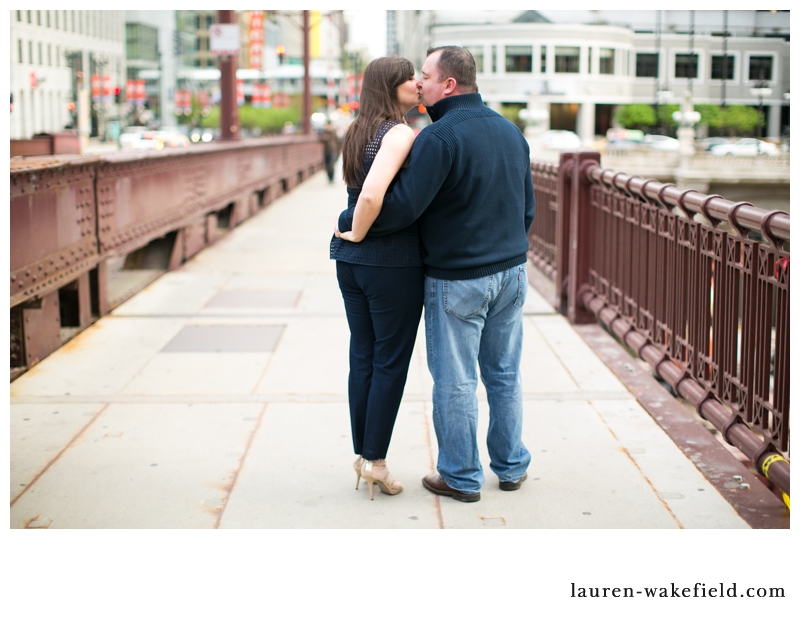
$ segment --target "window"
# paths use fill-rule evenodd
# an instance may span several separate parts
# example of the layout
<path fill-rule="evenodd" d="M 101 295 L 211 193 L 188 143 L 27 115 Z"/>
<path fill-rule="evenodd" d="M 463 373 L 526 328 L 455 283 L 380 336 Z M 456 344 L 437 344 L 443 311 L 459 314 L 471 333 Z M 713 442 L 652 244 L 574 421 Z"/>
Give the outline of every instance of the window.
<path fill-rule="evenodd" d="M 84 24 L 84 12 L 79 10 L 78 15 L 78 24 L 79 34 L 83 34 Z"/>
<path fill-rule="evenodd" d="M 52 66 L 52 51 L 51 46 L 52 45 L 48 44 L 47 49 L 47 62 L 48 66 Z"/>
<path fill-rule="evenodd" d="M 675 77 L 680 78 L 697 79 L 697 54 L 676 54 L 675 63 Z"/>
<path fill-rule="evenodd" d="M 615 73 L 615 50 L 607 48 L 600 48 L 599 53 L 599 74 L 612 75 Z"/>
<path fill-rule="evenodd" d="M 515 72 L 530 73 L 532 70 L 532 46 L 506 46 L 505 65 L 506 72 Z"/>
<path fill-rule="evenodd" d="M 646 78 L 650 77 L 655 78 L 659 77 L 658 65 L 659 57 L 659 53 L 636 53 L 636 77 L 642 77 Z"/>
<path fill-rule="evenodd" d="M 475 61 L 476 65 L 476 72 L 481 74 L 484 70 L 483 55 L 483 46 L 465 46 L 465 50 L 469 51 Z"/>
<path fill-rule="evenodd" d="M 16 13 L 17 17 L 17 21 L 22 22 L 22 12 L 21 10 L 17 10 Z"/>
<path fill-rule="evenodd" d="M 56 66 L 60 66 L 60 47 L 56 45 L 55 52 L 55 62 Z"/>
<path fill-rule="evenodd" d="M 37 20 L 37 25 L 42 25 L 42 21 L 41 16 L 42 11 L 41 10 L 37 10 L 36 12 Z"/>
<path fill-rule="evenodd" d="M 201 18 L 198 14 L 196 17 L 195 15 L 195 29 L 198 30 L 200 29 Z"/>
<path fill-rule="evenodd" d="M 54 26 L 57 30 L 59 27 L 59 11 L 55 10 L 57 11 L 54 11 Z"/>
<path fill-rule="evenodd" d="M 734 57 L 729 55 L 725 56 L 719 55 L 713 55 L 711 61 L 711 79 L 720 80 L 732 80 L 734 73 Z"/>
<path fill-rule="evenodd" d="M 772 81 L 772 74 L 773 58 L 770 56 L 751 56 L 749 60 L 749 70 L 748 79 L 752 81 Z"/>
<path fill-rule="evenodd" d="M 71 11 L 71 18 L 72 32 L 74 33 L 76 30 L 76 11 L 72 10 L 74 11 Z"/>
<path fill-rule="evenodd" d="M 23 55 L 23 41 L 20 39 L 18 39 L 18 63 L 22 64 L 24 60 Z"/>
<path fill-rule="evenodd" d="M 207 15 L 205 21 L 206 21 L 205 28 L 206 30 L 210 30 L 211 26 L 213 23 L 213 16 L 209 15 Z"/>
<path fill-rule="evenodd" d="M 578 73 L 580 60 L 580 48 L 576 47 L 556 46 L 555 51 L 555 73 Z"/>
<path fill-rule="evenodd" d="M 540 63 L 540 69 L 541 73 L 546 73 L 547 61 L 547 50 L 546 46 L 541 46 Z"/>
<path fill-rule="evenodd" d="M 497 47 L 496 45 L 493 45 L 491 49 L 492 59 L 492 73 L 497 73 L 497 60 L 498 56 Z"/>
<path fill-rule="evenodd" d="M 587 49 L 587 73 L 591 74 L 592 72 L 592 48 L 590 47 L 588 48 Z"/>
<path fill-rule="evenodd" d="M 38 64 L 41 65 L 43 64 L 43 56 L 42 49 L 43 51 L 43 46 L 41 42 L 39 42 L 37 48 L 38 46 Z"/>
<path fill-rule="evenodd" d="M 28 64 L 34 64 L 33 47 L 33 42 L 29 40 L 28 45 Z"/>
<path fill-rule="evenodd" d="M 50 11 L 51 10 L 47 10 L 46 12 L 45 10 L 46 18 L 46 26 L 49 27 L 51 26 Z"/>
<path fill-rule="evenodd" d="M 28 10 L 27 13 L 27 21 L 28 23 L 32 23 L 32 11 Z"/>

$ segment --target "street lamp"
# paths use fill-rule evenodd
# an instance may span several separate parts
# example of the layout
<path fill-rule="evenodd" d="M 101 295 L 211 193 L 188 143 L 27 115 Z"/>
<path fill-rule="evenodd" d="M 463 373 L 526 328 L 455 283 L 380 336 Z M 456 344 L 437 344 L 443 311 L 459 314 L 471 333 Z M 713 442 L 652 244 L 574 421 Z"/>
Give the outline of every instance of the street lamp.
<path fill-rule="evenodd" d="M 756 83 L 755 87 L 750 89 L 751 94 L 756 97 L 758 97 L 758 132 L 757 136 L 760 141 L 762 138 L 762 121 L 763 99 L 765 97 L 769 97 L 772 93 L 772 89 L 766 86 L 768 82 L 762 81 Z M 757 144 L 759 153 L 760 151 L 760 142 Z"/>
<path fill-rule="evenodd" d="M 700 113 L 694 110 L 692 100 L 692 95 L 691 91 L 685 91 L 684 98 L 680 111 L 676 111 L 672 115 L 673 120 L 680 125 L 677 132 L 680 145 L 680 152 L 685 155 L 694 155 L 695 125 L 700 121 L 701 117 Z"/>

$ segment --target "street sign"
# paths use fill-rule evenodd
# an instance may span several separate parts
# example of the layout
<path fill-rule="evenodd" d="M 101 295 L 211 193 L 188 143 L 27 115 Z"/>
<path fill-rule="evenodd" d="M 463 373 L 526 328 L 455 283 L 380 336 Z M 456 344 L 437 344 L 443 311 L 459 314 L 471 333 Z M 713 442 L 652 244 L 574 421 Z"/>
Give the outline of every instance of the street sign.
<path fill-rule="evenodd" d="M 240 32 L 238 24 L 212 24 L 209 31 L 210 43 L 210 54 L 220 56 L 238 56 L 240 49 Z"/>

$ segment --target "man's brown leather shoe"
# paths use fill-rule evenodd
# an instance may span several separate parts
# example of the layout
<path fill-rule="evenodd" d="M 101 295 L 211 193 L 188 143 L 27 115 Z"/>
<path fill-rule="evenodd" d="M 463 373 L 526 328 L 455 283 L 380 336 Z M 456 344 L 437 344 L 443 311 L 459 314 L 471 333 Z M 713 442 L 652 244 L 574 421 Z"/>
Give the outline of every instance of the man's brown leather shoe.
<path fill-rule="evenodd" d="M 461 492 L 448 486 L 438 473 L 434 473 L 425 476 L 422 480 L 423 486 L 434 494 L 445 496 L 449 496 L 461 502 L 475 502 L 480 500 L 480 492 L 470 494 Z"/>
<path fill-rule="evenodd" d="M 527 479 L 527 472 L 517 481 L 501 481 L 499 484 L 500 489 L 504 491 L 511 491 L 518 490 L 521 486 L 523 482 Z"/>

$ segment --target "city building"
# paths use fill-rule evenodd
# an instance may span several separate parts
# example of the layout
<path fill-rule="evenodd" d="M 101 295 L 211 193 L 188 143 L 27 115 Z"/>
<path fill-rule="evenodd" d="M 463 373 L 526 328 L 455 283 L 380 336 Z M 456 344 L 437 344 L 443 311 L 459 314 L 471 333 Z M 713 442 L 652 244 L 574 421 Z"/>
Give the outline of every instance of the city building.
<path fill-rule="evenodd" d="M 257 88 L 262 85 L 268 85 L 269 105 L 285 101 L 282 96 L 296 96 L 302 93 L 304 76 L 303 55 L 303 10 L 284 11 L 269 10 L 263 12 L 263 28 L 260 55 L 252 55 L 251 11 L 237 11 L 237 22 L 240 28 L 240 52 L 237 61 L 237 78 L 242 81 L 242 91 L 245 102 L 252 103 Z M 337 107 L 347 98 L 347 82 L 344 78 L 342 58 L 348 58 L 344 52 L 347 30 L 343 11 L 309 11 L 310 49 L 310 67 L 312 95 L 325 105 Z M 177 88 L 194 93 L 209 93 L 211 103 L 219 101 L 218 81 L 220 75 L 215 56 L 210 53 L 210 26 L 217 21 L 217 11 L 176 11 L 177 29 L 184 49 L 176 71 Z"/>
<path fill-rule="evenodd" d="M 125 11 L 72 10 L 10 10 L 10 89 L 12 101 L 10 135 L 11 139 L 26 139 L 36 134 L 61 131 L 66 127 L 77 127 L 83 140 L 104 133 L 106 120 L 117 117 L 117 89 L 125 86 Z"/>
<path fill-rule="evenodd" d="M 149 120 L 158 122 L 162 125 L 175 125 L 175 95 L 177 52 L 181 50 L 179 32 L 176 28 L 176 10 L 137 11 L 125 11 L 126 44 L 126 117 L 141 115 L 143 106 L 151 113 L 152 118 L 138 118 L 139 121 Z M 143 91 L 127 92 L 131 87 L 136 88 L 139 81 L 143 82 Z"/>
<path fill-rule="evenodd" d="M 505 11 L 396 11 L 391 22 L 388 46 L 420 65 L 427 47 L 451 44 L 467 47 L 476 59 L 480 92 L 487 104 L 497 108 L 506 105 L 526 106 L 540 122 L 541 128 L 575 130 L 586 144 L 610 128 L 615 107 L 628 103 L 679 104 L 688 90 L 694 104 L 744 105 L 763 108 L 766 118 L 766 136 L 777 137 L 789 133 L 789 11 Z"/>

